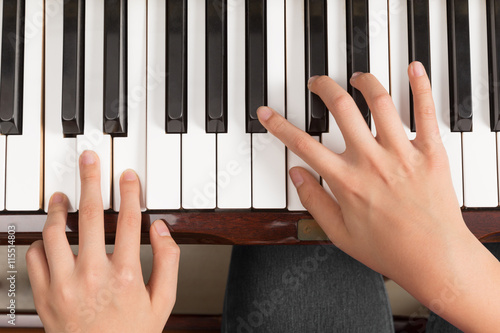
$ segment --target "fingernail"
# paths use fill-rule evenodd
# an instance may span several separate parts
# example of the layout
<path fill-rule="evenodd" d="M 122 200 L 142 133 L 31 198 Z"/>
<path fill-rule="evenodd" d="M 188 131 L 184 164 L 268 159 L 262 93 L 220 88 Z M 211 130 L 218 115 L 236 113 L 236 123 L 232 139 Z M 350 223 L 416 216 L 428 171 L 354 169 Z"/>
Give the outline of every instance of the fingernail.
<path fill-rule="evenodd" d="M 170 232 L 168 228 L 165 223 L 161 220 L 157 220 L 154 222 L 154 226 L 155 228 L 157 233 L 161 236 L 170 236 Z"/>
<path fill-rule="evenodd" d="M 51 200 L 49 201 L 53 204 L 57 204 L 63 202 L 64 198 L 62 193 L 57 192 L 53 194 Z"/>
<path fill-rule="evenodd" d="M 257 110 L 257 114 L 259 118 L 260 119 L 266 121 L 270 118 L 272 114 L 272 110 L 266 107 L 261 107 Z"/>
<path fill-rule="evenodd" d="M 295 187 L 298 187 L 303 184 L 304 181 L 302 176 L 298 170 L 296 169 L 291 169 L 289 173 L 292 181 Z"/>
<path fill-rule="evenodd" d="M 308 81 L 308 87 L 310 87 L 313 82 L 320 76 L 316 75 L 311 77 L 310 78 Z"/>
<path fill-rule="evenodd" d="M 352 74 L 351 79 L 352 80 L 353 80 L 360 75 L 364 73 L 362 72 L 356 72 Z"/>
<path fill-rule="evenodd" d="M 123 179 L 127 181 L 133 181 L 137 179 L 136 173 L 133 170 L 129 169 L 125 171 L 124 171 L 123 175 Z"/>
<path fill-rule="evenodd" d="M 81 155 L 81 163 L 85 165 L 90 165 L 95 163 L 95 156 L 93 152 L 88 150 L 85 150 Z"/>
<path fill-rule="evenodd" d="M 425 70 L 421 62 L 415 61 L 412 65 L 413 74 L 415 77 L 419 77 L 424 75 L 425 74 Z"/>

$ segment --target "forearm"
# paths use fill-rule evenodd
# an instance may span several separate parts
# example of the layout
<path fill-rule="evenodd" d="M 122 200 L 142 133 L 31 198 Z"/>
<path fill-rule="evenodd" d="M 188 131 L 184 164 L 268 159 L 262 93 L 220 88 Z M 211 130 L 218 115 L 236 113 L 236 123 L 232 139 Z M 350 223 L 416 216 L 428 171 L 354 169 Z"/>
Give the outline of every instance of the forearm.
<path fill-rule="evenodd" d="M 417 267 L 411 268 L 411 274 L 401 275 L 399 283 L 431 310 L 462 330 L 466 332 L 489 332 L 496 331 L 500 325 L 500 263 L 468 230 L 450 237 L 436 247 L 424 247 Z"/>

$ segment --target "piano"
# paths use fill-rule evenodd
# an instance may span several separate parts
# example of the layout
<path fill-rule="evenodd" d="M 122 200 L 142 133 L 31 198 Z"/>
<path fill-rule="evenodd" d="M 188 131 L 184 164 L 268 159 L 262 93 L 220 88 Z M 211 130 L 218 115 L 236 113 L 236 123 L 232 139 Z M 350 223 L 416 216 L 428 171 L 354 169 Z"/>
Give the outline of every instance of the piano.
<path fill-rule="evenodd" d="M 71 243 L 77 243 L 79 189 L 78 156 L 85 148 L 95 150 L 100 157 L 107 243 L 113 243 L 120 200 L 117 181 L 124 170 L 133 168 L 141 178 L 143 219 L 142 242 L 149 242 L 148 226 L 156 219 L 165 219 L 179 243 L 246 244 L 307 244 L 327 241 L 308 213 L 304 210 L 286 171 L 294 166 L 308 166 L 262 127 L 255 116 L 258 105 L 269 105 L 338 154 L 345 149 L 343 138 L 332 116 L 318 97 L 307 91 L 306 82 L 311 75 L 328 74 L 351 93 L 371 130 L 376 134 L 369 110 L 361 94 L 347 83 L 355 71 L 369 71 L 376 75 L 392 96 L 410 140 L 416 135 L 407 73 L 409 61 L 422 61 L 431 77 L 441 135 L 449 157 L 454 186 L 468 226 L 481 241 L 500 241 L 499 181 L 500 139 L 500 1 L 496 0 L 205 0 L 0 0 L 1 53 L 0 64 L 0 244 L 6 245 L 15 228 L 15 244 L 28 244 L 41 237 L 48 200 L 54 191 L 65 192 L 71 204 L 66 233 Z M 318 178 L 329 192 L 328 185 Z"/>

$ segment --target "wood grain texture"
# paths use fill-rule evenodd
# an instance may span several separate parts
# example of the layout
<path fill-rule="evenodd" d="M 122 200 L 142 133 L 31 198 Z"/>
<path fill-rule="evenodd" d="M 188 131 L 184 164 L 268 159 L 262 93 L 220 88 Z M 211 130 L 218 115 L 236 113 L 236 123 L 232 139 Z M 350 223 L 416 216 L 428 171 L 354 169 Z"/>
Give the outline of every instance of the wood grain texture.
<path fill-rule="evenodd" d="M 302 219 L 311 219 L 310 214 L 306 212 L 272 211 L 235 211 L 149 211 L 142 214 L 141 243 L 149 244 L 149 227 L 151 223 L 158 219 L 164 220 L 168 224 L 174 238 L 179 244 L 245 244 L 249 245 L 266 244 L 305 244 L 320 243 L 325 241 L 313 241 L 301 242 L 298 238 L 297 229 L 298 221 Z M 16 224 L 16 244 L 21 245 L 31 244 L 35 240 L 41 239 L 41 231 L 45 222 L 46 214 L 40 212 L 32 213 L 23 213 L 1 212 L 0 217 L 0 245 L 7 245 L 7 225 Z M 475 236 L 483 242 L 495 242 L 500 241 L 500 209 L 470 209 L 463 211 L 464 220 Z M 106 244 L 114 244 L 114 239 L 118 214 L 113 212 L 105 212 L 104 217 L 105 238 Z M 68 214 L 67 229 L 67 236 L 71 244 L 78 244 L 78 213 Z"/>

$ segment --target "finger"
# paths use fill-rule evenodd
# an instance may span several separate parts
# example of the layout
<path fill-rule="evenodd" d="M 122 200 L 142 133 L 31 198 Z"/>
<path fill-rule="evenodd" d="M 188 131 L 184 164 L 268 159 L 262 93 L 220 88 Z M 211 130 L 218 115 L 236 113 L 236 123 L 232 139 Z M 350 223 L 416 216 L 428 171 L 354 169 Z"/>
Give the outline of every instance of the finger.
<path fill-rule="evenodd" d="M 408 149 L 410 143 L 404 131 L 400 117 L 389 94 L 375 76 L 369 73 L 363 73 L 352 77 L 350 81 L 352 85 L 362 93 L 372 113 L 377 131 L 377 135 L 382 145 L 399 146 L 403 149 Z"/>
<path fill-rule="evenodd" d="M 416 61 L 411 63 L 408 69 L 408 73 L 413 94 L 415 123 L 416 127 L 416 142 L 429 143 L 439 143 L 441 142 L 432 93 L 430 82 L 423 65 L 419 62 Z"/>
<path fill-rule="evenodd" d="M 297 128 L 280 115 L 268 107 L 260 107 L 257 112 L 260 121 L 266 129 L 280 140 L 297 155 L 303 159 L 308 164 L 321 175 L 331 173 L 331 169 L 340 170 L 343 163 L 340 157 L 332 152 L 305 132 Z"/>
<path fill-rule="evenodd" d="M 26 253 L 26 259 L 27 269 L 31 286 L 33 291 L 34 298 L 48 289 L 50 281 L 50 274 L 44 247 L 44 244 L 42 240 L 38 240 L 31 244 L 31 245 Z"/>
<path fill-rule="evenodd" d="M 121 175 L 120 182 L 120 196 L 121 200 L 115 242 L 115 248 L 112 259 L 120 261 L 124 264 L 139 264 L 140 252 L 141 211 L 140 204 L 140 183 L 136 173 L 132 170 L 127 170 Z"/>
<path fill-rule="evenodd" d="M 84 257 L 93 258 L 105 256 L 104 227 L 103 207 L 101 194 L 100 165 L 99 158 L 95 152 L 87 150 L 82 153 L 79 160 L 81 187 L 81 193 L 79 207 L 79 253 Z"/>
<path fill-rule="evenodd" d="M 310 78 L 309 85 L 309 89 L 320 97 L 333 115 L 341 131 L 347 146 L 368 147 L 370 143 L 375 143 L 373 136 L 364 119 L 351 96 L 340 86 L 328 76 L 318 76 Z"/>
<path fill-rule="evenodd" d="M 170 235 L 168 228 L 163 221 L 157 220 L 152 225 L 150 229 L 150 237 L 153 253 L 153 267 L 148 286 L 150 290 L 150 295 L 153 308 L 163 311 L 170 313 L 174 305 L 176 296 L 177 282 L 180 254 L 180 250 L 178 246 Z"/>
<path fill-rule="evenodd" d="M 67 197 L 61 193 L 54 193 L 49 202 L 47 217 L 42 233 L 43 237 L 44 253 L 47 258 L 48 265 L 54 279 L 59 276 L 63 277 L 72 272 L 74 267 L 74 256 L 67 239 L 66 232 L 67 213 L 69 203 Z"/>
<path fill-rule="evenodd" d="M 331 240 L 333 244 L 338 246 L 345 243 L 348 233 L 344 223 L 340 207 L 337 202 L 330 197 L 330 196 L 318 182 L 308 171 L 300 167 L 295 167 L 290 170 L 290 176 L 297 191 L 302 204 L 311 214 Z"/>

